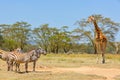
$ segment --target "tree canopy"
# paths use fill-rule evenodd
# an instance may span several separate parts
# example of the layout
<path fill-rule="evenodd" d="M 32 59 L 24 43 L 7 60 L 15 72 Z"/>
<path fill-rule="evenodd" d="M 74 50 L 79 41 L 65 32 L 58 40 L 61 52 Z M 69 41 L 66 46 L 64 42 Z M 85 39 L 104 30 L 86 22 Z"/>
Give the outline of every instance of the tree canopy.
<path fill-rule="evenodd" d="M 69 30 L 69 27 L 71 26 L 61 26 L 61 28 L 53 27 L 49 26 L 49 24 L 44 24 L 34 28 L 28 23 L 23 21 L 19 22 L 16 22 L 12 24 L 0 24 L 0 48 L 11 51 L 12 50 L 19 47 L 24 50 L 26 51 L 37 47 L 41 47 L 45 49 L 47 52 L 51 53 L 69 53 L 67 52 L 72 51 L 75 53 L 96 53 L 96 50 L 94 40 L 95 33 L 93 24 L 87 22 L 87 18 L 84 18 L 76 22 L 75 25 L 79 27 L 73 30 Z M 120 42 L 115 42 L 115 37 L 120 28 L 120 23 L 112 21 L 110 18 L 105 17 L 101 15 L 94 15 L 100 28 L 102 31 L 107 37 L 108 41 L 107 52 L 112 53 L 114 52 L 119 53 L 119 45 L 117 45 L 115 44 Z"/>

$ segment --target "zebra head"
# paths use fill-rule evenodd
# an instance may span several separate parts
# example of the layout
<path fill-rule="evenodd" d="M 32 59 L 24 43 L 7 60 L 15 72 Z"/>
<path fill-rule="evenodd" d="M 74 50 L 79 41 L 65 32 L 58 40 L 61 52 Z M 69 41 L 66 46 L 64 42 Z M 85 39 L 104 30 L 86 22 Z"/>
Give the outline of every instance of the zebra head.
<path fill-rule="evenodd" d="M 46 55 L 46 51 L 44 49 L 40 48 L 39 48 L 35 50 L 37 58 L 38 57 L 39 58 L 41 54 Z"/>

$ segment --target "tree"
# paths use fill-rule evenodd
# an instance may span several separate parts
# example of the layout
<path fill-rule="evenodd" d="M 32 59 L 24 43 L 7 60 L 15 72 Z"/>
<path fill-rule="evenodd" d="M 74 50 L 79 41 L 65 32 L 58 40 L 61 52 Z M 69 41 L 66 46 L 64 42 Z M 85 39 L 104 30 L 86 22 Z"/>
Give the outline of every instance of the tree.
<path fill-rule="evenodd" d="M 120 23 L 117 23 L 113 21 L 109 18 L 104 17 L 101 15 L 94 15 L 96 20 L 97 20 L 99 26 L 102 30 L 105 35 L 106 35 L 108 39 L 108 43 L 110 41 L 114 41 L 116 32 L 118 32 L 118 31 L 120 27 Z M 80 36 L 85 40 L 87 40 L 87 42 L 91 42 L 94 48 L 94 53 L 97 53 L 96 46 L 94 40 L 95 35 L 94 26 L 90 23 L 88 23 L 86 19 L 82 19 L 81 21 L 77 21 L 76 24 L 79 25 L 79 28 L 78 28 L 74 30 L 77 34 L 78 32 Z"/>
<path fill-rule="evenodd" d="M 34 35 L 34 37 L 33 37 L 36 43 L 41 47 L 42 47 L 47 51 L 48 51 L 49 43 L 49 38 L 51 34 L 50 32 L 50 28 L 48 26 L 50 25 L 46 24 L 43 24 L 45 25 L 42 25 L 37 28 L 36 28 L 32 31 Z"/>
<path fill-rule="evenodd" d="M 72 45 L 72 39 L 70 35 L 72 33 L 68 31 L 67 32 L 68 26 L 64 26 L 59 29 L 55 28 L 51 28 L 51 35 L 49 39 L 50 43 L 51 52 L 55 53 L 62 52 L 62 50 L 66 53 L 71 49 Z"/>
<path fill-rule="evenodd" d="M 2 34 L 1 27 L 0 30 L 0 47 L 4 46 L 3 45 L 4 41 Z"/>
<path fill-rule="evenodd" d="M 11 50 L 13 47 L 14 43 L 9 36 L 11 35 L 9 34 L 11 25 L 6 24 L 2 24 L 0 25 L 1 35 L 4 40 L 4 43 L 2 43 L 2 48 L 4 49 Z"/>
<path fill-rule="evenodd" d="M 62 44 L 61 45 L 61 49 L 62 47 L 65 53 L 66 53 L 70 51 L 70 49 L 72 49 L 73 42 L 72 37 L 72 32 L 68 31 L 68 26 L 63 26 L 61 29 L 61 36 L 62 34 L 61 39 Z"/>
<path fill-rule="evenodd" d="M 59 29 L 55 28 L 51 28 L 51 35 L 49 39 L 50 43 L 49 41 L 50 45 L 50 51 L 54 53 L 58 53 L 60 47 L 61 41 L 61 36 L 62 36 Z"/>
<path fill-rule="evenodd" d="M 18 42 L 20 44 L 16 47 L 21 47 L 19 48 L 23 49 L 25 45 L 29 42 L 29 37 L 31 36 L 30 33 L 31 29 L 30 28 L 31 25 L 26 22 L 17 22 L 11 26 L 11 36 L 13 40 L 14 38 L 15 42 Z"/>
<path fill-rule="evenodd" d="M 118 54 L 120 50 L 120 42 L 109 42 L 112 47 L 114 50 L 112 50 L 113 53 Z"/>
<path fill-rule="evenodd" d="M 34 38 L 35 42 L 40 46 L 44 48 L 45 50 L 51 52 L 56 53 L 60 52 L 58 51 L 63 49 L 65 51 L 63 52 L 68 52 L 70 50 L 71 44 L 71 39 L 69 35 L 69 32 L 65 30 L 69 27 L 65 26 L 60 29 L 52 27 L 48 27 L 50 26 L 48 24 L 44 24 L 40 26 L 41 27 L 36 28 L 33 30 Z"/>
<path fill-rule="evenodd" d="M 20 47 L 22 50 L 27 43 L 30 35 L 30 33 L 29 35 L 30 29 L 29 27 L 32 26 L 26 22 L 17 22 L 11 25 L 3 24 L 0 25 L 1 29 L 1 33 L 4 39 L 4 44 L 3 44 L 5 48 L 10 49 L 8 50 L 12 50 L 18 47 Z"/>

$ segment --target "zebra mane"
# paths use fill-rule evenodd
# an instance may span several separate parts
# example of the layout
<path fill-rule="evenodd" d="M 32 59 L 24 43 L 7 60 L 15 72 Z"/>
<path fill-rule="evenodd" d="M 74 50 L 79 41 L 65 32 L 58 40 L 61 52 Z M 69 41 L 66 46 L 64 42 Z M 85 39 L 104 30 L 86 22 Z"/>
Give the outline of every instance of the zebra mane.
<path fill-rule="evenodd" d="M 42 50 L 42 48 L 38 48 L 34 50 L 36 51 L 34 52 L 38 53 L 38 51 Z"/>

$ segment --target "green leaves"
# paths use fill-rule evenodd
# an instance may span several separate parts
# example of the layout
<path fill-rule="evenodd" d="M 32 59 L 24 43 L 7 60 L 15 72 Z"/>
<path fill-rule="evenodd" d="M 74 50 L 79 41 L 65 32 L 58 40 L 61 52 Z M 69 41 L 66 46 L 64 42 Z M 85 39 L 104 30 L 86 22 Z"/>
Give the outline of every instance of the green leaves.
<path fill-rule="evenodd" d="M 71 41 L 71 39 L 69 35 L 71 34 L 69 33 L 71 32 L 67 31 L 68 26 L 64 26 L 60 29 L 49 27 L 49 25 L 47 24 L 43 24 L 45 25 L 41 25 L 40 27 L 34 29 L 33 32 L 35 36 L 37 44 L 42 47 L 47 51 L 53 52 L 54 53 L 58 53 L 59 51 L 60 50 L 64 48 L 68 49 L 68 46 Z"/>
<path fill-rule="evenodd" d="M 91 51 L 95 51 L 96 53 L 96 46 L 94 43 L 94 38 L 95 34 L 94 27 L 92 23 L 87 23 L 87 18 L 85 19 L 81 19 L 80 21 L 76 21 L 76 23 L 75 24 L 79 26 L 79 27 L 73 30 L 69 30 L 69 27 L 67 26 L 62 26 L 61 28 L 53 27 L 49 26 L 49 24 L 44 24 L 37 27 L 35 25 L 35 28 L 31 28 L 31 24 L 27 24 L 29 23 L 23 21 L 14 23 L 15 24 L 1 24 L 0 27 L 0 47 L 6 49 L 12 50 L 18 47 L 21 47 L 19 48 L 30 50 L 40 46 L 40 47 L 44 48 L 47 52 L 54 52 L 52 53 L 64 52 L 66 53 L 70 51 L 77 52 L 87 52 L 94 53 Z M 102 31 L 107 37 L 108 41 L 114 41 L 115 39 L 115 37 L 120 28 L 120 23 L 115 22 L 113 21 L 109 18 L 105 17 L 101 15 L 94 15 L 97 22 L 99 26 Z M 90 50 L 93 49 L 95 50 Z M 70 27 L 72 27 L 71 25 Z M 94 47 L 91 47 L 92 46 Z"/>
<path fill-rule="evenodd" d="M 29 33 L 30 31 L 30 27 L 29 29 L 30 26 L 31 25 L 26 22 L 17 22 L 11 25 L 4 24 L 0 25 L 1 29 L 1 33 L 3 37 L 5 42 L 3 47 L 5 47 L 11 50 L 16 49 L 14 48 L 21 47 L 19 48 L 23 49 L 27 42 Z"/>

